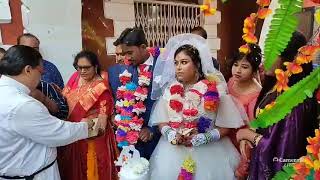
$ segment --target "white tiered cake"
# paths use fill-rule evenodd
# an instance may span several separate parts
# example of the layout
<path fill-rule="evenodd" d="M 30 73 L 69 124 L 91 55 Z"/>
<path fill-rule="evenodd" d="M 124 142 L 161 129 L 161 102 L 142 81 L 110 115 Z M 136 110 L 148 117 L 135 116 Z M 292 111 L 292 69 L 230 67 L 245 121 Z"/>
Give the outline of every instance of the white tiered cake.
<path fill-rule="evenodd" d="M 115 162 L 117 167 L 118 166 L 122 166 L 121 167 L 119 174 L 120 180 L 148 180 L 149 178 L 149 163 L 147 159 L 140 157 L 140 153 L 131 145 L 132 146 L 127 146 L 123 148 L 117 162 Z M 130 152 L 131 150 L 132 154 Z"/>

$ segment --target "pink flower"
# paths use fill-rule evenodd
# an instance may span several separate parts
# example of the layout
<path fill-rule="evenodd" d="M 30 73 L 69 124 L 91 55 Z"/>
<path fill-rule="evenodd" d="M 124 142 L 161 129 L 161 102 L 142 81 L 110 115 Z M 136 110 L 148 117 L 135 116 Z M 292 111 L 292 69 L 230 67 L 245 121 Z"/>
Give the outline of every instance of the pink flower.
<path fill-rule="evenodd" d="M 127 133 L 127 141 L 131 144 L 135 144 L 137 141 L 139 137 L 139 132 L 137 131 L 130 131 L 128 132 Z"/>

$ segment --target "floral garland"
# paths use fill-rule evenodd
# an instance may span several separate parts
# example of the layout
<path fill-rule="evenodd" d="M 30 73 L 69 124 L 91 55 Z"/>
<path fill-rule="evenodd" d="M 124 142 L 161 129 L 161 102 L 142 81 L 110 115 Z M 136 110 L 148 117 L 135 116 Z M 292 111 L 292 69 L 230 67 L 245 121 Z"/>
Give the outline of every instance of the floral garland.
<path fill-rule="evenodd" d="M 184 88 L 182 84 L 178 82 L 172 84 L 169 89 L 171 95 L 168 106 L 168 112 L 170 120 L 169 125 L 172 128 L 181 130 L 180 134 L 186 134 L 183 132 L 189 132 L 191 129 L 198 128 L 198 131 L 203 133 L 206 129 L 210 127 L 211 120 L 207 118 L 203 117 L 199 117 L 198 107 L 201 103 L 201 99 L 204 98 L 204 110 L 211 112 L 216 112 L 218 106 L 219 100 L 219 93 L 218 93 L 215 81 L 202 80 L 197 83 L 184 94 Z M 198 119 L 198 122 L 194 121 Z"/>
<path fill-rule="evenodd" d="M 193 174 L 195 173 L 196 165 L 195 161 L 190 157 L 192 156 L 188 156 L 184 161 L 179 174 L 178 179 L 179 180 L 192 180 L 193 178 Z"/>
<path fill-rule="evenodd" d="M 203 4 L 201 5 L 200 6 L 200 11 L 202 11 L 206 17 L 207 16 L 214 15 L 216 12 L 216 8 L 212 8 L 211 6 L 211 2 L 213 2 L 213 0 L 204 0 Z"/>
<path fill-rule="evenodd" d="M 132 80 L 132 74 L 126 70 L 119 75 L 119 79 L 122 85 L 117 90 L 116 97 L 117 95 L 116 107 L 116 111 L 115 122 L 118 127 L 116 133 L 116 138 L 119 147 L 121 147 L 136 144 L 138 140 L 140 131 L 145 120 L 140 116 L 146 112 L 146 108 L 143 102 L 147 99 L 148 93 L 148 86 L 150 85 L 151 81 L 152 74 L 150 65 L 142 64 L 138 66 L 138 87 Z M 149 48 L 149 53 L 154 57 L 159 56 L 160 52 L 159 48 Z M 130 61 L 126 61 L 127 64 Z"/>
<path fill-rule="evenodd" d="M 183 135 L 188 135 L 193 129 L 197 128 L 199 133 L 205 133 L 210 126 L 212 121 L 211 119 L 200 116 L 198 110 L 201 103 L 201 98 L 205 99 L 203 105 L 205 110 L 209 112 L 216 112 L 218 107 L 219 101 L 219 94 L 216 85 L 216 81 L 202 80 L 195 84 L 186 92 L 182 84 L 178 82 L 172 84 L 169 89 L 171 95 L 169 100 L 168 107 L 168 112 L 170 121 L 168 125 L 174 129 L 178 132 Z M 177 180 L 192 180 L 193 176 L 195 172 L 195 162 L 189 155 L 184 161 L 179 175 Z"/>
<path fill-rule="evenodd" d="M 250 53 L 250 49 L 248 45 L 249 44 L 256 44 L 258 41 L 256 35 L 255 37 L 256 23 L 258 19 L 265 19 L 270 13 L 271 15 L 271 9 L 266 8 L 270 5 L 271 0 L 257 0 L 257 2 L 255 2 L 259 5 L 258 12 L 256 13 L 251 13 L 249 17 L 247 17 L 244 21 L 243 33 L 244 33 L 242 37 L 246 44 L 242 45 L 239 49 L 240 52 L 246 54 Z"/>
<path fill-rule="evenodd" d="M 300 158 L 299 162 L 292 164 L 289 166 L 285 166 L 282 171 L 280 171 L 276 174 L 274 178 L 275 180 L 292 179 L 320 179 L 320 129 L 316 129 L 315 132 L 315 137 L 310 138 L 312 137 L 307 138 L 307 140 L 309 144 L 306 148 L 308 154 L 307 155 Z"/>
<path fill-rule="evenodd" d="M 288 90 L 289 90 L 289 88 L 288 84 L 290 76 L 301 73 L 303 71 L 302 64 L 306 64 L 311 62 L 318 50 L 320 50 L 320 46 L 318 45 L 307 45 L 302 47 L 298 50 L 298 54 L 296 57 L 293 61 L 294 62 L 285 62 L 284 64 L 286 68 L 285 72 L 281 69 L 276 69 L 275 72 L 276 77 L 277 81 L 273 89 L 273 91 L 277 91 L 279 94 Z M 258 115 L 267 110 L 270 110 L 276 104 L 276 100 L 267 105 L 263 109 L 259 109 Z"/>

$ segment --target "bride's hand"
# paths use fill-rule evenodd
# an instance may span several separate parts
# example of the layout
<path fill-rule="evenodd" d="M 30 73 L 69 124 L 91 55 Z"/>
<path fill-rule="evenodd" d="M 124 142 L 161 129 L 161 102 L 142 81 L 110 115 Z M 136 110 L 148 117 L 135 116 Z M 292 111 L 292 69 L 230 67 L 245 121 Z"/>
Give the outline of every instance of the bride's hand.
<path fill-rule="evenodd" d="M 183 137 L 180 133 L 176 133 L 176 136 L 175 141 L 177 142 L 173 142 L 173 144 L 178 145 L 182 144 L 183 142 Z"/>
<path fill-rule="evenodd" d="M 184 136 L 183 140 L 184 140 L 182 144 L 186 146 L 187 147 L 191 147 L 192 145 L 192 141 L 191 143 L 192 138 L 198 134 L 198 131 L 196 130 L 192 130 L 190 134 L 188 136 Z"/>

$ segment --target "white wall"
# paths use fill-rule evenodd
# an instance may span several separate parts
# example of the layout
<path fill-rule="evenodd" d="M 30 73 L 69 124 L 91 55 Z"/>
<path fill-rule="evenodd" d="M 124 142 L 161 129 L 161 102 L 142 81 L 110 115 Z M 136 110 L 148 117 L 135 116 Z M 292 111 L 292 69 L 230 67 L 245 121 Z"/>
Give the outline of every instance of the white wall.
<path fill-rule="evenodd" d="M 11 21 L 11 13 L 10 11 L 9 0 L 0 0 L 0 23 L 10 23 Z"/>
<path fill-rule="evenodd" d="M 49 60 L 57 66 L 64 79 L 65 84 L 72 72 L 75 71 L 72 65 L 73 59 L 76 53 L 80 51 L 82 47 L 81 30 L 81 0 L 22 0 L 23 4 L 22 10 L 24 27 L 26 32 L 34 33 L 41 40 L 40 51 L 45 59 Z"/>

